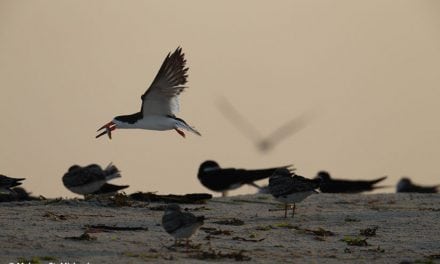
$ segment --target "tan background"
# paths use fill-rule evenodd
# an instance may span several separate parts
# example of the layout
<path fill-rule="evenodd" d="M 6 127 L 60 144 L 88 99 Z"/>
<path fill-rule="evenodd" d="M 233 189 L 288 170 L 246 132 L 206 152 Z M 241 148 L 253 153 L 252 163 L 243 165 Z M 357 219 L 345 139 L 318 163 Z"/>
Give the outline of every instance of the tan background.
<path fill-rule="evenodd" d="M 0 0 L 0 112 L 2 123 L 0 133 L 0 173 L 15 177 L 26 177 L 25 187 L 34 193 L 49 196 L 74 196 L 62 186 L 61 177 L 70 165 L 96 163 L 105 165 L 112 160 L 123 171 L 123 178 L 113 182 L 132 185 L 128 192 L 140 190 L 179 193 L 206 191 L 198 182 L 196 175 L 199 164 L 207 158 L 217 160 L 221 165 L 254 168 L 294 163 L 301 175 L 313 177 L 319 169 L 326 169 L 339 178 L 371 178 L 389 174 L 386 184 L 392 185 L 405 174 L 422 183 L 439 182 L 440 126 L 439 118 L 440 106 L 440 1 L 327 1 L 225 1 L 34 1 Z M 190 88 L 181 97 L 181 117 L 201 130 L 203 137 L 189 136 L 185 140 L 173 131 L 165 132 L 116 130 L 112 142 L 105 138 L 95 139 L 95 130 L 116 115 L 132 113 L 140 109 L 140 96 L 153 79 L 165 55 L 178 46 L 182 46 L 187 56 Z M 220 112 L 216 103 L 221 95 L 227 98 L 266 135 L 288 120 L 307 111 L 315 111 L 317 117 L 303 130 L 284 141 L 271 152 L 263 156 Z M 240 192 L 253 192 L 252 188 L 245 188 Z"/>

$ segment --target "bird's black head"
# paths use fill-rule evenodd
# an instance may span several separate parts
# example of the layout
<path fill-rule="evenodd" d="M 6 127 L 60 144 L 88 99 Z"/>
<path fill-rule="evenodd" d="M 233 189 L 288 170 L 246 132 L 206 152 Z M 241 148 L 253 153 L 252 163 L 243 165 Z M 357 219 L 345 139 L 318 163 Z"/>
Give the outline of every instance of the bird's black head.
<path fill-rule="evenodd" d="M 114 120 L 124 123 L 132 124 L 136 123 L 139 120 L 143 118 L 143 116 L 142 112 L 138 112 L 130 115 L 122 115 L 114 117 Z"/>
<path fill-rule="evenodd" d="M 317 178 L 321 180 L 321 183 L 331 180 L 329 179 L 331 178 L 329 173 L 326 171 L 320 171 L 319 173 L 318 171 Z"/>
<path fill-rule="evenodd" d="M 207 160 L 200 165 L 199 170 L 199 175 L 204 172 L 208 172 L 214 170 L 220 169 L 220 167 L 218 163 L 214 161 L 210 160 Z"/>
<path fill-rule="evenodd" d="M 72 172 L 76 170 L 81 169 L 81 166 L 77 165 L 75 165 L 71 166 L 68 170 L 68 172 Z"/>

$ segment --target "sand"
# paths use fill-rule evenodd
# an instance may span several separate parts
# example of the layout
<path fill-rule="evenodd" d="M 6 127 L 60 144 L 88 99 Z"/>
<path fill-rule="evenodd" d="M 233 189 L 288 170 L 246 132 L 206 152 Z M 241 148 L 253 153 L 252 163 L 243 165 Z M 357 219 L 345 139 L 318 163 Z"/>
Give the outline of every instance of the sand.
<path fill-rule="evenodd" d="M 4 203 L 0 203 L 0 224 L 2 228 L 0 239 L 0 263 L 16 263 L 20 260 L 35 263 L 139 263 L 147 262 L 158 263 L 188 263 L 250 261 L 254 263 L 399 263 L 403 261 L 423 263 L 440 263 L 440 194 L 382 194 L 362 195 L 314 194 L 298 205 L 295 217 L 284 218 L 284 211 L 270 211 L 282 207 L 269 195 L 259 194 L 221 198 L 215 198 L 202 205 L 180 205 L 197 215 L 207 216 L 204 226 L 193 238 L 188 251 L 184 246 L 172 247 L 173 239 L 160 226 L 163 204 L 136 202 L 129 206 L 106 206 L 94 200 L 56 200 Z M 123 227 L 143 227 L 149 230 L 116 231 L 106 232 L 101 229 L 87 229 L 91 240 L 72 240 L 65 237 L 79 237 L 86 231 L 85 225 L 100 225 Z M 234 219 L 235 225 L 220 224 L 214 222 Z M 367 234 L 360 235 L 361 230 L 368 228 Z"/>

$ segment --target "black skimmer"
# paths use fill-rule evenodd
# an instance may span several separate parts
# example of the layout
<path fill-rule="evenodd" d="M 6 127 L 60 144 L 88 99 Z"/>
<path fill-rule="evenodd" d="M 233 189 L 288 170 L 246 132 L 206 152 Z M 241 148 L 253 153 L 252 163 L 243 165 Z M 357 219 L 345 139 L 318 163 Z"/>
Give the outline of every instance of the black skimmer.
<path fill-rule="evenodd" d="M 282 168 L 288 168 L 292 165 L 265 169 L 248 170 L 244 169 L 228 168 L 221 168 L 217 162 L 209 160 L 202 163 L 199 168 L 198 174 L 198 178 L 201 183 L 207 188 L 213 191 L 218 192 L 222 192 L 222 196 L 227 196 L 227 191 L 239 188 L 240 187 L 245 184 L 251 185 L 259 189 L 261 188 L 253 182 L 262 179 L 269 178 L 273 174 L 275 170 Z"/>
<path fill-rule="evenodd" d="M 159 131 L 175 129 L 182 137 L 185 137 L 184 129 L 200 136 L 201 134 L 194 128 L 186 123 L 182 118 L 175 117 L 179 110 L 179 95 L 186 87 L 188 67 L 185 67 L 186 63 L 182 50 L 179 46 L 173 53 L 169 53 L 165 59 L 158 73 L 150 86 L 147 90 L 141 97 L 142 103 L 140 112 L 128 115 L 115 116 L 113 120 L 101 127 L 98 131 L 105 130 L 96 136 L 96 139 L 106 133 L 111 140 L 111 132 L 117 128 L 122 129 L 134 129 L 161 130 Z"/>
<path fill-rule="evenodd" d="M 9 193 L 14 192 L 10 189 L 17 186 L 18 186 L 22 184 L 21 181 L 25 180 L 25 178 L 13 178 L 3 175 L 0 174 L 0 193 Z"/>
<path fill-rule="evenodd" d="M 121 177 L 120 172 L 115 165 L 110 164 L 103 170 L 98 164 L 93 164 L 83 167 L 76 165 L 71 166 L 68 171 L 62 178 L 63 183 L 66 188 L 73 192 L 77 194 L 84 195 L 88 195 L 93 194 L 100 191 L 103 186 L 110 180 Z"/>
<path fill-rule="evenodd" d="M 272 132 L 272 133 L 265 137 L 262 136 L 254 126 L 235 109 L 229 101 L 224 98 L 220 100 L 218 105 L 220 110 L 226 118 L 230 120 L 246 137 L 251 139 L 254 143 L 258 150 L 264 153 L 268 152 L 274 148 L 277 144 L 286 138 L 296 133 L 305 128 L 308 122 L 314 117 L 311 113 L 307 114 L 304 114 L 289 121 Z"/>
<path fill-rule="evenodd" d="M 320 183 L 320 179 L 308 179 L 304 177 L 295 174 L 291 172 L 287 169 L 279 169 L 274 172 L 269 179 L 269 191 L 275 199 L 285 205 L 285 218 L 287 217 L 287 213 L 288 205 L 293 204 L 292 211 L 292 216 L 293 218 L 296 207 L 296 203 L 299 203 L 312 194 L 317 192 L 315 189 L 319 188 Z"/>
<path fill-rule="evenodd" d="M 40 200 L 36 197 L 30 196 L 30 192 L 29 194 L 24 188 L 20 187 L 15 187 L 13 188 L 12 188 L 10 193 L 0 193 L 0 202 L 10 202 L 21 201 L 25 201 Z"/>
<path fill-rule="evenodd" d="M 366 191 L 371 191 L 377 188 L 383 188 L 387 186 L 373 186 L 387 178 L 387 176 L 372 180 L 350 180 L 332 179 L 329 173 L 325 171 L 320 171 L 317 176 L 321 181 L 320 191 L 324 193 L 358 193 Z"/>
<path fill-rule="evenodd" d="M 440 185 L 430 186 L 422 186 L 414 184 L 409 178 L 404 177 L 398 182 L 397 187 L 397 192 L 400 193 L 410 193 L 408 192 L 415 193 L 437 193 L 440 186 Z"/>
<path fill-rule="evenodd" d="M 182 212 L 180 206 L 176 204 L 171 204 L 166 207 L 164 214 L 162 218 L 162 225 L 166 232 L 173 236 L 175 239 L 175 245 L 182 239 L 186 239 L 186 246 L 188 250 L 189 238 L 196 233 L 199 228 L 203 225 L 205 217 L 203 216 L 195 216 L 194 214 L 187 212 Z"/>

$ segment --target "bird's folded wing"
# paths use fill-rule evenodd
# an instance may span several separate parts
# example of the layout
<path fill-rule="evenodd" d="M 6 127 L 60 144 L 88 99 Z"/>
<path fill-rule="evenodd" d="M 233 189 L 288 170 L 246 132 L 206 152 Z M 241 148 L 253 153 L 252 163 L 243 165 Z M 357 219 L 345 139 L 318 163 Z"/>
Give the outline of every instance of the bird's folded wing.
<path fill-rule="evenodd" d="M 187 87 L 183 86 L 187 81 L 187 74 L 188 68 L 184 66 L 187 64 L 181 49 L 179 46 L 172 54 L 168 54 L 153 82 L 141 98 L 143 102 L 141 111 L 144 116 L 149 115 L 175 115 L 179 110 L 178 95 Z"/>

